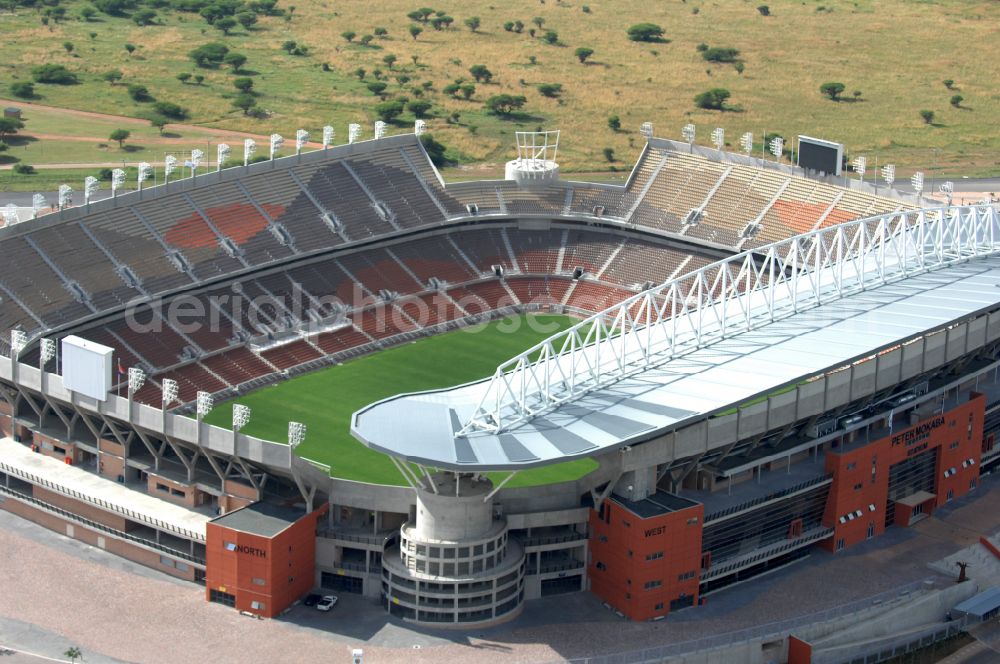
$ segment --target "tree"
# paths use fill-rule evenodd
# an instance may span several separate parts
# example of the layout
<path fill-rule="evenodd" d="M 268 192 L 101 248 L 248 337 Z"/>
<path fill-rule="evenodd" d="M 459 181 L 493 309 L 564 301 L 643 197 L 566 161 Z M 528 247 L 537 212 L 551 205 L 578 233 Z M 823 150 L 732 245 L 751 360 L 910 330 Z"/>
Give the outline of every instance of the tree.
<path fill-rule="evenodd" d="M 384 93 L 387 87 L 386 83 L 382 81 L 373 81 L 368 83 L 367 84 L 367 88 L 373 95 L 380 96 Z"/>
<path fill-rule="evenodd" d="M 426 117 L 428 112 L 432 106 L 431 102 L 423 100 L 409 102 L 407 105 L 409 110 L 413 113 L 416 118 L 422 118 Z"/>
<path fill-rule="evenodd" d="M 607 121 L 607 125 L 612 131 L 616 132 L 620 131 L 621 127 L 621 122 L 619 116 L 615 114 L 610 116 Z"/>
<path fill-rule="evenodd" d="M 373 33 L 376 37 L 384 39 L 388 37 L 388 30 L 384 27 L 376 27 L 373 29 Z"/>
<path fill-rule="evenodd" d="M 248 77 L 240 77 L 233 80 L 233 84 L 235 88 L 241 92 L 249 93 L 252 90 L 254 83 L 253 79 Z"/>
<path fill-rule="evenodd" d="M 63 65 L 51 64 L 45 64 L 33 68 L 31 71 L 32 77 L 35 82 L 45 84 L 71 85 L 78 82 L 77 76 L 68 70 Z"/>
<path fill-rule="evenodd" d="M 152 101 L 152 98 L 146 86 L 139 84 L 130 84 L 127 88 L 128 95 L 136 102 L 143 102 Z"/>
<path fill-rule="evenodd" d="M 151 114 L 148 118 L 152 126 L 158 129 L 160 135 L 162 135 L 165 127 L 169 122 L 168 118 L 164 116 L 157 114 Z"/>
<path fill-rule="evenodd" d="M 74 646 L 69 648 L 63 653 L 65 657 L 69 658 L 71 662 L 75 663 L 76 659 L 82 658 L 82 652 L 78 647 Z"/>
<path fill-rule="evenodd" d="M 714 88 L 699 94 L 694 97 L 695 103 L 699 108 L 713 110 L 723 110 L 725 102 L 732 95 L 728 90 L 721 88 Z"/>
<path fill-rule="evenodd" d="M 702 57 L 707 61 L 713 62 L 728 63 L 735 62 L 739 54 L 738 49 L 727 47 L 712 47 L 702 51 Z"/>
<path fill-rule="evenodd" d="M 770 16 L 770 10 L 768 5 L 758 5 L 757 9 L 761 16 Z"/>
<path fill-rule="evenodd" d="M 156 102 L 153 107 L 156 113 L 175 120 L 185 120 L 188 114 L 187 110 L 172 102 L 160 101 L 162 102 Z"/>
<path fill-rule="evenodd" d="M 932 124 L 934 119 L 935 113 L 931 110 L 921 110 L 919 113 L 925 124 Z"/>
<path fill-rule="evenodd" d="M 426 133 L 420 136 L 420 140 L 428 156 L 434 165 L 438 167 L 446 166 L 447 162 L 445 155 L 445 146 L 433 138 L 431 134 Z"/>
<path fill-rule="evenodd" d="M 487 83 L 491 82 L 493 75 L 491 71 L 484 65 L 480 64 L 477 64 L 470 67 L 469 71 L 473 76 L 477 82 L 483 82 Z"/>
<path fill-rule="evenodd" d="M 359 81 L 364 79 L 367 73 L 365 69 L 361 67 L 359 67 L 352 72 L 358 77 Z"/>
<path fill-rule="evenodd" d="M 130 58 L 137 48 L 135 44 L 129 43 L 125 43 L 123 47 L 127 52 Z"/>
<path fill-rule="evenodd" d="M 239 12 L 234 17 L 237 22 L 246 30 L 248 31 L 257 23 L 258 19 L 256 14 L 252 12 Z"/>
<path fill-rule="evenodd" d="M 192 74 L 188 72 L 183 72 L 176 75 L 177 80 L 179 80 L 182 84 L 186 84 L 192 78 Z"/>
<path fill-rule="evenodd" d="M 345 39 L 348 42 L 352 42 L 357 35 L 355 31 L 348 30 L 341 33 L 341 37 Z"/>
<path fill-rule="evenodd" d="M 73 49 L 75 48 L 73 43 L 69 41 L 65 41 L 64 43 L 63 41 L 63 48 L 65 49 L 67 53 L 72 53 Z"/>
<path fill-rule="evenodd" d="M 562 93 L 562 85 L 557 83 L 545 83 L 537 85 L 539 93 L 548 98 L 556 98 Z"/>
<path fill-rule="evenodd" d="M 524 27 L 524 23 L 519 20 L 514 20 L 514 27 L 513 31 L 519 34 L 523 32 Z"/>
<path fill-rule="evenodd" d="M 80 9 L 80 16 L 82 20 L 86 22 L 90 22 L 96 14 L 97 12 L 95 8 L 91 6 L 85 6 Z"/>
<path fill-rule="evenodd" d="M 194 77 L 195 83 L 200 86 L 203 82 L 205 80 L 205 76 L 202 74 L 195 74 Z"/>
<path fill-rule="evenodd" d="M 738 61 L 734 64 L 734 68 L 738 74 L 742 75 L 745 69 L 745 65 L 742 61 Z"/>
<path fill-rule="evenodd" d="M 513 32 L 514 25 L 514 21 L 506 21 L 503 25 L 503 29 L 508 32 Z"/>
<path fill-rule="evenodd" d="M 943 82 L 946 88 L 950 90 L 953 89 L 954 81 L 953 79 L 944 79 Z"/>
<path fill-rule="evenodd" d="M 459 89 L 464 99 L 468 100 L 472 97 L 475 92 L 476 88 L 474 84 L 468 83 L 464 83 L 459 86 Z"/>
<path fill-rule="evenodd" d="M 558 43 L 558 32 L 550 30 L 545 33 L 542 38 L 545 42 L 551 45 L 554 45 Z"/>
<path fill-rule="evenodd" d="M 509 115 L 515 110 L 522 108 L 526 103 L 526 98 L 522 95 L 513 95 L 504 93 L 490 97 L 485 103 L 486 108 L 493 114 L 505 116 Z"/>
<path fill-rule="evenodd" d="M 12 94 L 17 97 L 25 99 L 32 99 L 34 96 L 34 88 L 32 83 L 28 82 L 16 82 L 11 84 L 10 89 Z"/>
<path fill-rule="evenodd" d="M 285 51 L 290 55 L 297 47 L 297 43 L 292 40 L 288 40 L 283 42 L 281 49 Z"/>
<path fill-rule="evenodd" d="M 415 25 L 410 25 L 408 28 L 409 33 L 415 41 L 424 30 L 419 26 Z"/>
<path fill-rule="evenodd" d="M 662 37 L 664 33 L 663 28 L 656 24 L 646 22 L 633 25 L 627 29 L 628 38 L 632 41 L 651 42 L 662 41 Z"/>
<path fill-rule="evenodd" d="M 32 175 L 36 174 L 36 170 L 33 166 L 26 164 L 20 163 L 13 166 L 13 172 L 17 174 L 26 175 Z"/>
<path fill-rule="evenodd" d="M 461 85 L 456 82 L 446 85 L 442 90 L 443 93 L 452 96 L 457 97 L 460 90 Z"/>
<path fill-rule="evenodd" d="M 231 67 L 234 73 L 238 73 L 247 60 L 247 56 L 237 52 L 229 52 L 223 57 L 223 62 Z"/>
<path fill-rule="evenodd" d="M 950 102 L 953 107 L 958 108 L 960 107 L 963 100 L 964 100 L 963 96 L 955 94 L 950 98 Z"/>
<path fill-rule="evenodd" d="M 229 48 L 224 44 L 217 42 L 211 42 L 202 45 L 190 51 L 188 55 L 195 63 L 198 67 L 208 68 L 216 66 L 223 61 L 225 57 L 229 52 Z"/>
<path fill-rule="evenodd" d="M 119 70 L 109 70 L 102 75 L 102 79 L 108 82 L 112 85 L 116 85 L 123 77 L 123 73 Z"/>
<path fill-rule="evenodd" d="M 532 23 L 533 23 L 540 29 L 544 25 L 545 21 L 544 17 L 539 17 L 537 16 L 532 18 Z"/>
<path fill-rule="evenodd" d="M 606 147 L 602 151 L 605 159 L 609 162 L 614 162 L 615 160 L 614 150 L 610 147 Z"/>
<path fill-rule="evenodd" d="M 432 27 L 436 30 L 443 30 L 450 27 L 454 21 L 453 17 L 446 15 L 441 15 L 434 18 L 431 22 Z"/>
<path fill-rule="evenodd" d="M 126 130 L 122 129 L 117 129 L 110 133 L 109 139 L 113 141 L 117 141 L 119 144 L 119 148 L 123 150 L 124 143 L 130 136 L 130 132 Z"/>
<path fill-rule="evenodd" d="M 372 34 L 366 34 L 359 39 L 359 43 L 364 46 L 368 46 L 372 42 L 374 38 Z"/>
<path fill-rule="evenodd" d="M 586 47 L 579 47 L 574 51 L 574 55 L 579 59 L 580 63 L 585 63 L 588 58 L 595 53 L 593 49 Z"/>
<path fill-rule="evenodd" d="M 132 21 L 141 27 L 151 25 L 156 22 L 157 15 L 155 11 L 147 8 L 143 8 L 132 14 Z"/>
<path fill-rule="evenodd" d="M 386 122 L 390 122 L 403 113 L 404 109 L 403 102 L 396 100 L 391 101 L 385 101 L 378 104 L 374 107 L 375 112 L 382 121 Z"/>
<path fill-rule="evenodd" d="M 94 4 L 97 9 L 106 14 L 116 16 L 123 16 L 124 10 L 135 5 L 129 0 L 94 0 Z"/>
<path fill-rule="evenodd" d="M 0 117 L 0 142 L 4 141 L 8 135 L 17 133 L 17 130 L 23 128 L 24 124 L 21 120 L 14 118 Z"/>
<path fill-rule="evenodd" d="M 249 115 L 251 110 L 257 105 L 257 99 L 252 94 L 246 93 L 242 93 L 237 95 L 233 102 L 233 106 L 238 109 L 242 110 L 244 115 Z"/>
<path fill-rule="evenodd" d="M 481 20 L 478 16 L 474 16 L 464 20 L 464 23 L 473 33 L 477 31 L 481 24 Z"/>
<path fill-rule="evenodd" d="M 231 17 L 224 17 L 215 21 L 214 27 L 222 31 L 224 35 L 229 35 L 230 31 L 237 26 L 237 21 Z"/>
<path fill-rule="evenodd" d="M 381 60 L 387 65 L 390 70 L 392 70 L 394 64 L 397 60 L 397 56 L 393 54 L 386 54 Z"/>
<path fill-rule="evenodd" d="M 827 95 L 832 101 L 838 101 L 840 94 L 842 94 L 846 88 L 845 84 L 838 82 L 827 82 L 820 86 L 819 91 L 823 94 Z"/>

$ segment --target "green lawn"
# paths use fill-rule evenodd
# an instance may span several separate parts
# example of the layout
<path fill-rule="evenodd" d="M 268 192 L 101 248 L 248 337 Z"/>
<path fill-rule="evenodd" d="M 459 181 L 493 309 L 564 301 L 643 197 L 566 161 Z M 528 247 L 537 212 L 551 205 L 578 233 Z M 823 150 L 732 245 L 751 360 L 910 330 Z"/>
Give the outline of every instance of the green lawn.
<path fill-rule="evenodd" d="M 243 431 L 249 435 L 276 441 L 287 440 L 287 421 L 302 421 L 308 428 L 306 440 L 296 451 L 302 456 L 330 465 L 333 477 L 381 484 L 402 485 L 404 481 L 388 457 L 357 442 L 349 433 L 350 418 L 353 412 L 375 401 L 401 393 L 427 390 L 457 385 L 490 375 L 500 363 L 556 332 L 572 325 L 574 320 L 566 316 L 535 315 L 515 317 L 485 325 L 435 336 L 366 356 L 242 396 L 236 401 L 254 409 L 250 423 Z M 523 471 L 505 486 L 529 486 L 577 479 L 598 467 L 592 459 L 585 459 Z M 231 404 L 216 408 L 205 420 L 212 424 L 228 427 L 231 422 Z"/>

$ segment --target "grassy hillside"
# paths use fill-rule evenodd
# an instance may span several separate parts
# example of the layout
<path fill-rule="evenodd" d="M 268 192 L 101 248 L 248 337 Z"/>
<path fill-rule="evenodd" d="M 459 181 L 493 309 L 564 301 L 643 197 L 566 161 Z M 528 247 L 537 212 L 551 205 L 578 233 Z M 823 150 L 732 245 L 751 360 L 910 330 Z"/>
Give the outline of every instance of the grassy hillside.
<path fill-rule="evenodd" d="M 333 477 L 400 486 L 404 481 L 387 456 L 358 443 L 349 433 L 350 418 L 353 412 L 375 401 L 401 393 L 435 389 L 464 383 L 490 375 L 498 364 L 573 323 L 573 319 L 563 316 L 539 315 L 531 317 L 532 324 L 523 316 L 428 338 L 360 358 L 239 397 L 235 401 L 253 408 L 251 422 L 243 431 L 247 434 L 275 441 L 286 441 L 288 421 L 301 421 L 308 426 L 306 441 L 297 449 L 301 455 L 330 465 Z M 526 486 L 576 479 L 596 468 L 595 461 L 584 459 L 520 472 L 507 486 Z M 210 423 L 227 427 L 231 425 L 232 405 L 218 407 L 205 419 Z"/>
<path fill-rule="evenodd" d="M 238 26 L 227 37 L 196 13 L 172 11 L 169 2 L 158 2 L 156 25 L 140 27 L 131 20 L 132 8 L 119 18 L 98 12 L 90 22 L 78 18 L 83 1 L 63 0 L 69 19 L 42 25 L 44 10 L 20 7 L 0 15 L 0 96 L 10 98 L 10 83 L 31 80 L 31 68 L 43 63 L 63 64 L 81 78 L 78 85 L 35 85 L 39 103 L 132 116 L 147 114 L 152 103 L 130 100 L 125 83 L 144 83 L 154 98 L 181 104 L 196 124 L 266 134 L 277 131 L 290 138 L 297 127 L 307 127 L 318 138 L 320 125 L 332 123 L 343 141 L 348 122 L 361 121 L 370 135 L 377 98 L 366 88 L 377 68 L 384 72 L 387 98 L 416 98 L 415 88 L 432 104 L 430 128 L 459 161 L 499 163 L 510 157 L 515 129 L 562 128 L 561 162 L 566 171 L 630 166 L 642 143 L 636 127 L 645 119 L 655 122 L 658 136 L 678 137 L 681 125 L 694 121 L 704 144 L 713 126 L 724 126 L 731 146 L 744 131 L 781 133 L 788 138 L 804 133 L 846 142 L 850 150 L 897 163 L 901 174 L 917 168 L 980 174 L 998 172 L 1000 105 L 1000 62 L 978 47 L 996 41 L 997 3 L 959 0 L 817 0 L 769 3 L 770 17 L 757 10 L 760 0 L 676 0 L 654 3 L 625 0 L 487 2 L 470 0 L 429 3 L 455 19 L 450 28 L 439 31 L 424 23 L 417 39 L 410 38 L 408 13 L 424 4 L 406 0 L 340 3 L 324 0 L 278 5 L 284 16 L 262 16 L 250 31 Z M 164 150 L 146 141 L 148 133 L 136 136 L 134 153 L 121 153 L 116 146 L 77 145 L 53 137 L 9 152 L 28 163 L 88 161 L 153 159 Z M 260 108 L 272 112 L 269 118 L 255 120 L 232 108 L 234 74 L 226 67 L 199 70 L 187 56 L 189 49 L 216 40 L 249 57 L 243 74 L 253 78 Z M 472 82 L 469 67 L 485 63 L 495 76 L 491 84 L 477 84 L 470 100 L 451 98 L 442 89 L 457 79 Z M 524 112 L 506 120 L 484 112 L 484 100 L 500 92 L 527 97 Z M 714 86 L 731 91 L 728 111 L 697 110 L 692 97 Z M 657 23 L 666 31 L 662 43 L 632 42 L 626 36 L 627 27 L 642 20 Z M 706 62 L 697 45 L 738 48 L 742 73 L 732 64 Z M 57 136 L 75 133 L 73 127 L 31 121 L 25 130 Z M 819 85 L 830 80 L 844 83 L 846 101 L 831 101 L 819 93 Z M 536 87 L 544 82 L 563 84 L 559 98 L 545 98 Z M 125 73 L 121 84 L 112 86 L 100 78 L 112 67 Z M 181 83 L 175 76 L 183 71 L 206 76 L 204 84 Z M 308 49 L 305 55 L 290 55 L 280 48 L 289 39 Z M 388 32 L 364 47 L 358 40 L 379 26 Z M 573 55 L 578 46 L 595 50 L 585 65 Z M 620 115 L 623 131 L 613 132 L 606 124 L 609 114 Z M 504 22 L 522 20 L 523 33 L 505 31 Z M 413 123 L 408 111 L 398 118 L 400 132 Z M 462 22 L 479 16 L 480 26 L 474 33 Z M 540 37 L 550 29 L 558 34 L 552 46 Z M 935 112 L 933 125 L 920 118 L 924 108 Z M 358 34 L 350 44 L 339 35 L 347 30 Z M 608 164 L 603 149 L 612 148 L 616 162 Z M 957 108 L 949 102 L 956 93 L 964 98 Z M 108 143 L 104 131 L 86 134 Z M 397 58 L 391 69 L 382 59 L 390 54 Z M 131 57 L 123 48 L 127 42 L 137 47 Z M 364 82 L 352 72 L 365 68 Z"/>

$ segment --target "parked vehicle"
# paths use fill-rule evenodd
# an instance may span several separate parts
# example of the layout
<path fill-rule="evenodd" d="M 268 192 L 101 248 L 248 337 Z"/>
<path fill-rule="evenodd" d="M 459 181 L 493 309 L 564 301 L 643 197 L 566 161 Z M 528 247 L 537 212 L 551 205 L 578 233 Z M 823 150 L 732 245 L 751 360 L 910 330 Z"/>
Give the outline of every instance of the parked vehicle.
<path fill-rule="evenodd" d="M 306 596 L 303 602 L 304 606 L 311 607 L 316 606 L 322 598 L 321 594 L 311 593 Z"/>
<path fill-rule="evenodd" d="M 338 596 L 328 595 L 323 597 L 316 605 L 316 609 L 323 611 L 329 611 L 336 605 L 338 601 Z"/>

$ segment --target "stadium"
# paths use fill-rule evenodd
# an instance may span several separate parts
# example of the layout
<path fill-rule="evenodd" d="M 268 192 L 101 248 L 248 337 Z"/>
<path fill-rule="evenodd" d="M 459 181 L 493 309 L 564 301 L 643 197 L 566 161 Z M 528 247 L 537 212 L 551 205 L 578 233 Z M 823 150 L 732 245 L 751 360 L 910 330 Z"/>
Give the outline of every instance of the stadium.
<path fill-rule="evenodd" d="M 818 547 L 840 553 L 893 527 L 905 528 L 972 490 L 997 463 L 1000 219 L 992 205 L 928 207 L 919 197 L 764 159 L 657 138 L 648 129 L 642 153 L 624 186 L 561 179 L 551 131 L 521 135 L 504 180 L 444 183 L 415 133 L 381 137 L 207 173 L 53 212 L 0 228 L 0 328 L 11 331 L 0 367 L 0 508 L 205 588 L 205 598 L 261 617 L 276 617 L 316 586 L 378 599 L 388 614 L 422 626 L 472 628 L 512 620 L 533 598 L 589 591 L 631 620 L 658 620 L 725 587 L 791 565 Z"/>

